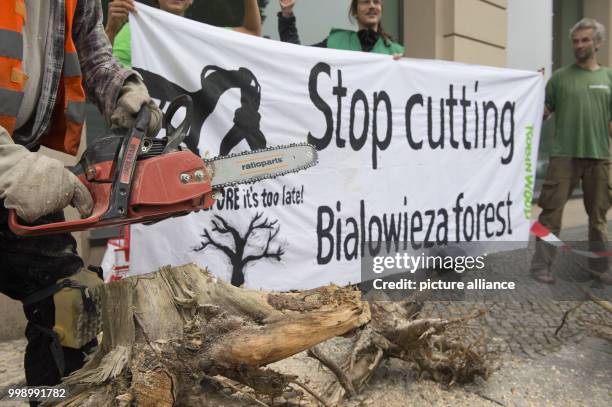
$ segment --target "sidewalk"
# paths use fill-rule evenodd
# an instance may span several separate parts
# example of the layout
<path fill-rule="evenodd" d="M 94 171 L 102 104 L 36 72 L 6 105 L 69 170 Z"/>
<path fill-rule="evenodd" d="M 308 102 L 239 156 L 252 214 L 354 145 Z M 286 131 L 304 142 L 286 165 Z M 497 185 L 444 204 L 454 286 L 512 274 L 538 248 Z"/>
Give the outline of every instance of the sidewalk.
<path fill-rule="evenodd" d="M 30 404 L 23 402 L 19 402 L 9 401 L 7 397 L 9 388 L 19 388 L 25 386 L 25 379 L 23 365 L 24 352 L 26 344 L 26 339 L 20 339 L 0 342 L 0 405 L 5 406 L 27 406 Z"/>

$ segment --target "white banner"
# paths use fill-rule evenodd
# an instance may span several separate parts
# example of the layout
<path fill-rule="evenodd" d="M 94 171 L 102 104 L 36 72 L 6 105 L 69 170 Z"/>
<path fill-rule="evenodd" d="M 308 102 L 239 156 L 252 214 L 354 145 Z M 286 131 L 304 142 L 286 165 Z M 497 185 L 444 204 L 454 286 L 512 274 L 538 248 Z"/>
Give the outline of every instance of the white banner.
<path fill-rule="evenodd" d="M 390 56 L 299 46 L 249 36 L 174 16 L 139 4 L 139 15 L 130 17 L 134 66 L 142 73 L 152 94 L 163 105 L 181 92 L 193 96 L 197 112 L 187 144 L 202 154 L 220 155 L 255 148 L 307 141 L 317 146 L 321 155 L 318 166 L 293 175 L 238 188 L 228 188 L 213 209 L 149 226 L 133 226 L 130 273 L 148 273 L 163 265 L 200 264 L 220 277 L 255 288 L 276 289 L 303 289 L 329 283 L 344 284 L 360 280 L 360 261 L 366 252 L 375 253 L 384 241 L 401 242 L 418 249 L 460 241 L 528 241 L 533 187 L 543 107 L 543 79 L 538 73 L 438 61 L 403 59 L 395 62 Z"/>

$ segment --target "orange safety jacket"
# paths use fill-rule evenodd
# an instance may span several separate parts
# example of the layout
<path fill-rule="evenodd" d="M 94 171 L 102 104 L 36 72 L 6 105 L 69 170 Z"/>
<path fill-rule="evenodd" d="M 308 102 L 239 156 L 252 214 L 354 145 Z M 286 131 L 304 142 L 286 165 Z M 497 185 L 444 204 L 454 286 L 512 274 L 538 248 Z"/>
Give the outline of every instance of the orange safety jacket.
<path fill-rule="evenodd" d="M 84 121 L 85 99 L 85 93 L 83 88 L 81 71 L 75 45 L 72 38 L 72 28 L 77 0 L 65 0 L 65 24 L 64 57 L 62 73 L 55 106 L 50 127 L 40 140 L 40 144 L 56 150 L 76 155 L 79 145 Z M 24 95 L 24 87 L 27 77 L 23 70 L 23 26 L 27 19 L 25 0 L 0 0 L 0 124 L 12 135 L 15 129 L 17 115 Z"/>

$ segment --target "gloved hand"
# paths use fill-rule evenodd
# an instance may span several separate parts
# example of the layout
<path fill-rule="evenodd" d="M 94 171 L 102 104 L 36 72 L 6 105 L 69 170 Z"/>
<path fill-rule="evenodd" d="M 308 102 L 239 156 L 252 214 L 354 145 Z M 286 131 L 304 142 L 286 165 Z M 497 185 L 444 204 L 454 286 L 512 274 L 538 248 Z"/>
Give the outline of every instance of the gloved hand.
<path fill-rule="evenodd" d="M 114 126 L 129 129 L 133 126 L 135 119 L 140 109 L 144 104 L 148 105 L 151 111 L 151 118 L 149 124 L 149 135 L 154 137 L 160 129 L 162 121 L 163 114 L 157 105 L 151 99 L 144 83 L 137 76 L 133 76 L 127 79 L 122 89 L 118 100 L 116 109 L 111 116 L 111 122 Z"/>
<path fill-rule="evenodd" d="M 30 223 L 47 214 L 57 212 L 71 204 L 78 210 L 82 217 L 88 216 L 93 208 L 93 200 L 87 188 L 79 181 L 77 177 L 65 168 L 62 162 L 42 155 L 30 152 L 23 146 L 14 144 L 12 140 L 4 128 L 0 126 L 0 199 L 4 199 L 4 206 L 9 209 L 14 209 L 19 217 Z"/>

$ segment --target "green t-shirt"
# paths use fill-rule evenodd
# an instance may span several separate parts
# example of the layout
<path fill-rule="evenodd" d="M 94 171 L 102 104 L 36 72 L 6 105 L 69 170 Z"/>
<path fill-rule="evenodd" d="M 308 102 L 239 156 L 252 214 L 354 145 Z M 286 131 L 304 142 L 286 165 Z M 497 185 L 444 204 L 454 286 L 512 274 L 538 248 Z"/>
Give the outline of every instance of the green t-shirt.
<path fill-rule="evenodd" d="M 112 52 L 115 57 L 127 68 L 132 68 L 131 49 L 131 32 L 130 28 L 129 23 L 126 23 L 117 34 L 114 41 L 113 46 Z"/>
<path fill-rule="evenodd" d="M 548 109 L 555 114 L 555 134 L 551 156 L 602 159 L 609 159 L 609 123 L 612 119 L 612 71 L 608 68 L 602 67 L 595 71 L 586 70 L 574 64 L 560 69 L 553 74 L 546 87 L 546 95 L 545 102 Z"/>

